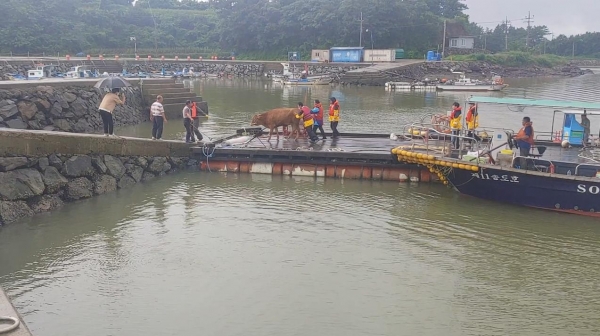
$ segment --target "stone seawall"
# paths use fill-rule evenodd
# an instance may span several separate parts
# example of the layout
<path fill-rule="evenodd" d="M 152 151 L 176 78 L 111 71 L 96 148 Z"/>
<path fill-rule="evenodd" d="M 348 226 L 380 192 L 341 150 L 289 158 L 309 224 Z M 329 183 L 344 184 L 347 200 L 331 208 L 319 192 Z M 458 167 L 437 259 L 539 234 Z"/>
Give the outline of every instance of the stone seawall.
<path fill-rule="evenodd" d="M 99 135 L 89 135 L 59 132 L 29 131 L 4 129 L 0 131 L 0 225 L 9 223 L 19 219 L 59 208 L 65 203 L 88 198 L 132 186 L 183 169 L 197 169 L 198 161 L 189 158 L 190 145 L 176 141 L 156 141 L 134 138 L 109 138 Z"/>
<path fill-rule="evenodd" d="M 0 157 L 0 225 L 9 223 L 35 214 L 54 210 L 61 207 L 66 202 L 76 201 L 130 187 L 138 183 L 148 181 L 160 176 L 188 167 L 188 165 L 198 166 L 186 157 L 175 158 L 171 157 L 118 156 L 106 155 L 72 155 L 52 154 L 48 156 L 30 156 Z"/>
<path fill-rule="evenodd" d="M 97 110 L 104 93 L 92 87 L 74 86 L 61 87 L 41 86 L 26 88 L 16 86 L 11 89 L 0 89 L 0 127 L 19 129 L 48 130 L 82 133 L 90 133 L 102 128 L 102 120 Z M 140 89 L 136 87 L 132 87 L 124 92 L 127 98 L 125 106 L 118 106 L 113 113 L 116 127 L 126 125 L 137 124 L 147 119 Z"/>
<path fill-rule="evenodd" d="M 124 67 L 127 71 L 132 73 L 143 72 L 161 72 L 163 68 L 165 71 L 172 72 L 182 71 L 185 68 L 189 69 L 192 68 L 195 73 L 227 77 L 231 76 L 236 77 L 259 77 L 268 74 L 282 74 L 283 70 L 283 64 L 275 62 L 242 62 L 238 63 L 232 62 L 223 63 L 211 62 L 155 62 L 125 62 Z M 370 64 L 347 64 L 313 63 L 307 62 L 289 66 L 291 72 L 299 73 L 304 70 L 304 64 L 307 64 L 310 73 L 314 75 L 341 75 L 348 71 L 363 67 L 370 66 Z"/>
<path fill-rule="evenodd" d="M 406 82 L 443 79 L 455 79 L 457 75 L 451 72 L 465 72 L 467 76 L 472 79 L 490 79 L 494 73 L 507 78 L 555 77 L 573 77 L 582 75 L 588 73 L 575 65 L 569 64 L 552 68 L 547 68 L 535 66 L 519 67 L 509 67 L 496 65 L 486 62 L 481 61 L 473 62 L 460 62 L 445 61 L 441 62 L 423 62 L 388 71 L 377 73 L 379 74 L 361 77 L 357 76 L 341 76 L 340 84 L 351 85 L 358 85 L 381 86 L 388 82 L 393 81 Z"/>

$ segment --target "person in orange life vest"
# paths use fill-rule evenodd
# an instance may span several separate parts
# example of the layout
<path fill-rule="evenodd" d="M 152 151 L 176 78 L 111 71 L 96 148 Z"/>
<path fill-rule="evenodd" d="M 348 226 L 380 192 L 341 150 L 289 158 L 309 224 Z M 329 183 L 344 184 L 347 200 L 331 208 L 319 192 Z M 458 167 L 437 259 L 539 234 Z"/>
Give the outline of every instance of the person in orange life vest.
<path fill-rule="evenodd" d="M 299 113 L 298 111 L 297 118 L 302 119 L 305 130 L 311 141 L 314 142 L 318 140 L 318 138 L 313 130 L 314 120 L 314 116 L 311 112 L 310 109 L 301 102 L 299 102 L 298 105 Z"/>
<path fill-rule="evenodd" d="M 326 138 L 325 133 L 323 127 L 323 116 L 324 114 L 322 105 L 319 100 L 314 100 L 315 104 L 313 110 L 312 108 L 311 113 L 315 115 L 314 116 L 315 123 L 313 127 L 313 131 L 316 136 L 317 129 L 321 131 L 322 139 L 325 140 Z"/>
<path fill-rule="evenodd" d="M 192 102 L 190 107 L 191 111 L 191 115 L 193 122 L 191 126 L 191 128 L 196 137 L 198 141 L 201 141 L 203 138 L 202 134 L 200 133 L 199 128 L 200 121 L 199 117 L 205 115 L 203 111 L 197 106 L 196 102 Z M 192 142 L 195 141 L 193 137 L 192 138 Z"/>
<path fill-rule="evenodd" d="M 534 143 L 534 132 L 531 121 L 529 117 L 524 117 L 522 121 L 522 127 L 514 138 L 518 147 L 520 151 L 520 156 L 525 157 L 529 155 L 531 148 Z"/>
<path fill-rule="evenodd" d="M 476 141 L 480 141 L 482 139 L 475 133 L 475 129 L 478 127 L 479 123 L 479 119 L 477 107 L 475 103 L 469 103 L 469 108 L 465 118 L 467 125 L 468 132 L 467 137 L 469 137 L 475 139 Z"/>
<path fill-rule="evenodd" d="M 329 116 L 330 126 L 332 130 L 334 138 L 335 136 L 336 138 L 340 134 L 337 129 L 338 124 L 340 119 L 339 112 L 340 108 L 339 103 L 336 99 L 335 97 L 331 97 L 330 100 Z"/>
<path fill-rule="evenodd" d="M 453 102 L 453 109 L 449 117 L 449 125 L 451 129 L 452 133 L 452 144 L 455 149 L 458 149 L 460 145 L 460 139 L 458 136 L 460 135 L 460 131 L 462 127 L 462 110 L 458 102 Z"/>

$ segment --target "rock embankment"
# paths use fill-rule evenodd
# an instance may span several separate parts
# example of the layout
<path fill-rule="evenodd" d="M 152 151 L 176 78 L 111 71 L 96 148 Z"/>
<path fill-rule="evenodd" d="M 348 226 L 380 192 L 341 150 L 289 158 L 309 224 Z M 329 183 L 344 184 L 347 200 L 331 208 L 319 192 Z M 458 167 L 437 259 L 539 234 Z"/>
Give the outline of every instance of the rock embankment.
<path fill-rule="evenodd" d="M 457 77 L 451 72 L 464 72 L 469 78 L 476 79 L 490 79 L 494 73 L 507 78 L 550 77 L 573 77 L 582 75 L 589 72 L 581 70 L 578 66 L 571 64 L 549 68 L 536 66 L 510 67 L 495 65 L 488 62 L 481 61 L 471 62 L 459 62 L 445 61 L 443 62 L 426 62 L 415 64 L 392 70 L 362 77 L 342 77 L 340 83 L 348 85 L 383 85 L 387 82 L 392 81 L 423 81 L 441 79 L 451 79 Z"/>
<path fill-rule="evenodd" d="M 225 63 L 203 62 L 182 62 L 178 63 L 160 62 L 132 63 L 125 64 L 125 68 L 129 73 L 148 72 L 160 72 L 164 69 L 167 72 L 178 72 L 192 68 L 194 72 L 203 75 L 215 75 L 225 77 L 257 77 L 272 74 L 282 74 L 283 70 L 283 65 L 276 63 L 262 63 L 258 62 L 254 63 L 247 62 L 235 63 Z M 313 75 L 328 75 L 335 76 L 343 74 L 348 71 L 369 65 L 366 64 L 361 66 L 353 65 L 332 65 L 325 63 L 314 64 L 308 63 L 309 72 Z M 304 70 L 304 64 L 289 67 L 291 72 L 299 73 Z"/>
<path fill-rule="evenodd" d="M 198 163 L 194 160 L 187 158 L 124 156 L 101 155 L 97 156 L 85 155 L 67 155 L 53 154 L 48 156 L 36 157 L 0 157 L 0 225 L 5 224 L 40 213 L 54 210 L 61 207 L 64 203 L 84 199 L 133 186 L 138 183 L 147 181 L 183 169 L 196 167 Z"/>
<path fill-rule="evenodd" d="M 97 109 L 104 93 L 95 88 L 38 86 L 34 88 L 22 89 L 0 90 L 0 127 L 20 129 L 46 130 L 85 133 L 92 132 L 102 128 L 102 121 Z M 139 88 L 131 88 L 125 92 L 127 98 L 125 106 L 118 106 L 114 112 L 115 126 L 119 126 L 137 124 L 145 120 L 147 116 L 143 111 L 142 95 Z"/>

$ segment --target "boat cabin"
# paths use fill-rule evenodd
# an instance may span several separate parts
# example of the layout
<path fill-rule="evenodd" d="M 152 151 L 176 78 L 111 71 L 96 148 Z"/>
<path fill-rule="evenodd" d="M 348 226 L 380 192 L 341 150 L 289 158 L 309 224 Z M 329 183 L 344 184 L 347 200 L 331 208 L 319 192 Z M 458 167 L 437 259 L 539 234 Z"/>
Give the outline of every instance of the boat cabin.
<path fill-rule="evenodd" d="M 90 78 L 95 77 L 94 74 L 89 66 L 83 65 L 82 66 L 78 66 L 72 67 L 69 69 L 71 70 L 66 73 L 66 78 Z"/>
<path fill-rule="evenodd" d="M 27 79 L 33 80 L 51 77 L 53 66 L 46 66 L 42 64 L 38 64 L 35 69 L 30 69 L 32 70 L 27 71 Z"/>

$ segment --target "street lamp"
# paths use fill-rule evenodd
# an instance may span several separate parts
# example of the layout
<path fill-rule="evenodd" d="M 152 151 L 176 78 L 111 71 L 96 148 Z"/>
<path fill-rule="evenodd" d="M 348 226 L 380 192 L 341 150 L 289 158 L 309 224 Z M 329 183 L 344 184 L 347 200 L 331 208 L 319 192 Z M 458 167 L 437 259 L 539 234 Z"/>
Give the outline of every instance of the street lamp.
<path fill-rule="evenodd" d="M 374 46 L 372 30 L 366 29 L 366 32 L 370 33 L 371 43 L 371 62 L 373 65 L 373 54 Z"/>
<path fill-rule="evenodd" d="M 130 41 L 133 41 L 134 43 L 134 53 L 136 57 L 137 55 L 137 42 L 136 37 L 130 37 Z"/>

